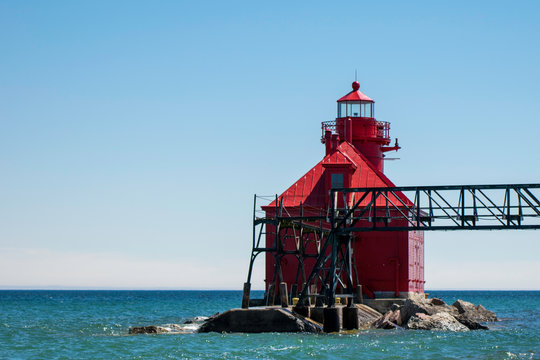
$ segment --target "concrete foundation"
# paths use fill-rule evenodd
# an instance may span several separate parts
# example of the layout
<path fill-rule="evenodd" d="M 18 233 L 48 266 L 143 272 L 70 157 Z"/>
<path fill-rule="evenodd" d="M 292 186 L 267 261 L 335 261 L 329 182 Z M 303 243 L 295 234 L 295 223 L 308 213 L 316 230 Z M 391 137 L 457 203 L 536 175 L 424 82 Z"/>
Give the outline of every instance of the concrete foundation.
<path fill-rule="evenodd" d="M 324 323 L 324 307 L 312 307 L 310 311 L 310 318 L 314 321 L 318 322 L 322 324 Z"/>
<path fill-rule="evenodd" d="M 383 314 L 385 313 L 391 308 L 393 304 L 402 305 L 403 305 L 406 299 L 402 298 L 383 298 L 379 299 L 364 299 L 364 304 L 374 309 Z"/>
<path fill-rule="evenodd" d="M 355 304 L 350 306 L 338 305 L 331 307 L 309 306 L 297 307 L 265 306 L 246 309 L 233 309 L 210 319 L 201 326 L 200 332 L 208 332 L 212 331 L 221 332 L 316 332 L 323 331 L 329 333 L 370 327 L 373 322 L 383 315 L 365 304 Z M 396 300 L 389 298 L 387 307 L 391 305 L 389 300 Z"/>
<path fill-rule="evenodd" d="M 313 309 L 308 306 L 302 306 L 300 307 L 293 307 L 292 311 L 293 310 L 296 313 L 302 316 L 307 318 L 311 318 L 311 310 Z"/>
<path fill-rule="evenodd" d="M 411 292 L 400 291 L 399 294 L 398 298 L 405 299 L 411 298 L 412 299 L 418 299 L 425 298 L 425 293 Z M 382 298 L 380 299 L 396 298 L 395 293 L 394 291 L 375 291 L 374 294 L 376 299 Z"/>
<path fill-rule="evenodd" d="M 344 330 L 352 330 L 359 329 L 360 325 L 359 324 L 359 308 L 355 306 L 350 306 L 352 307 L 344 307 L 342 311 L 342 316 L 343 322 L 342 326 Z"/>
<path fill-rule="evenodd" d="M 199 332 L 237 332 L 250 333 L 273 332 L 322 332 L 322 325 L 302 316 L 296 314 L 289 309 L 278 307 L 266 307 L 262 308 L 242 309 L 232 309 L 209 319 L 200 327 Z"/>
<path fill-rule="evenodd" d="M 310 307 L 306 307 L 298 309 L 294 308 L 294 311 L 304 316 L 308 317 L 313 321 L 320 323 L 323 327 L 325 332 L 337 332 L 338 325 L 340 330 L 352 330 L 364 328 L 369 328 L 373 322 L 381 317 L 382 313 L 364 304 L 355 304 L 351 306 L 336 305 L 334 310 L 326 310 L 330 308 L 320 306 Z M 394 302 L 389 299 L 382 304 L 381 308 L 390 307 Z"/>
<path fill-rule="evenodd" d="M 323 311 L 323 331 L 327 333 L 334 332 L 339 332 L 342 328 L 342 307 L 326 307 Z"/>

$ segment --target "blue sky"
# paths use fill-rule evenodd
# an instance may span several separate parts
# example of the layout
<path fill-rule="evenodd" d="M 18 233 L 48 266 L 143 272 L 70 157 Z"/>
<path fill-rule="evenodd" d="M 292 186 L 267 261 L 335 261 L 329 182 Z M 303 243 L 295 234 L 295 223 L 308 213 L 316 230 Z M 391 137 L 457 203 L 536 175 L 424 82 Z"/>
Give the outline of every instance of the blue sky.
<path fill-rule="evenodd" d="M 1 1 L 0 10 L 0 287 L 109 288 L 217 288 L 240 289 L 246 276 L 251 238 L 252 194 L 279 194 L 322 158 L 324 149 L 320 142 L 320 122 L 335 118 L 335 101 L 350 90 L 356 68 L 362 91 L 375 100 L 377 119 L 392 122 L 391 136 L 400 138 L 399 161 L 386 162 L 385 172 L 397 185 L 418 185 L 540 182 L 540 153 L 538 146 L 540 99 L 539 2 L 533 2 L 370 2 L 257 2 L 107 1 L 76 2 Z M 470 289 L 540 289 L 540 233 L 535 231 L 426 233 L 426 287 Z M 260 266 L 255 275 L 262 279 Z"/>

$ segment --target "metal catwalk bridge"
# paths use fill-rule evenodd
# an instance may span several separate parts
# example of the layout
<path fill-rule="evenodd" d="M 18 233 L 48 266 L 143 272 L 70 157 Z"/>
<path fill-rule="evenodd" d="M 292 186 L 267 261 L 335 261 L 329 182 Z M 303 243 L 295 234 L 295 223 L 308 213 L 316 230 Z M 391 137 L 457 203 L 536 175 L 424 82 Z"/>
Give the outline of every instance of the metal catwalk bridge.
<path fill-rule="evenodd" d="M 254 205 L 254 222 L 252 251 L 247 281 L 244 287 L 243 307 L 248 307 L 250 284 L 253 264 L 258 254 L 267 253 L 273 257 L 275 270 L 266 298 L 266 305 L 273 305 L 275 285 L 282 282 L 280 264 L 283 257 L 292 255 L 299 261 L 296 281 L 291 290 L 291 298 L 299 294 L 298 306 L 305 306 L 314 297 L 330 306 L 334 305 L 337 284 L 343 289 L 342 298 L 352 298 L 355 291 L 352 278 L 355 268 L 351 258 L 351 245 L 354 233 L 370 231 L 390 231 L 479 230 L 540 229 L 540 184 L 511 184 L 503 185 L 410 186 L 406 187 L 348 188 L 331 189 L 328 210 L 311 209 L 301 204 L 297 209 L 285 209 L 282 199 L 276 197 L 274 214 L 258 216 L 256 195 Z M 310 273 L 307 277 L 304 261 L 309 258 L 317 259 Z M 280 288 L 280 303 L 288 302 L 288 296 Z M 318 281 L 321 288 L 320 295 L 310 293 Z M 261 241 L 268 241 L 268 234 L 273 238 L 273 243 L 263 245 Z M 294 248 L 285 244 L 294 239 Z M 300 290 L 296 288 L 297 284 L 304 284 Z"/>
<path fill-rule="evenodd" d="M 331 189 L 330 222 L 334 224 L 333 228 L 342 233 L 370 231 L 445 230 L 493 230 L 516 229 L 540 229 L 540 184 L 514 184 L 512 185 L 470 185 L 448 186 L 429 186 L 337 189 Z M 343 204 L 340 208 L 339 203 Z"/>

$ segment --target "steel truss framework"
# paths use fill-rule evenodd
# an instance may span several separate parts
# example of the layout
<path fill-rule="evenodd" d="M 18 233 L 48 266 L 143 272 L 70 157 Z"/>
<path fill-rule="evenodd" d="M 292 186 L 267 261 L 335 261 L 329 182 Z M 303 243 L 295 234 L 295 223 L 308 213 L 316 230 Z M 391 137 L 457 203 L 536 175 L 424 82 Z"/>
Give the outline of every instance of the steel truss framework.
<path fill-rule="evenodd" d="M 328 209 L 324 212 L 320 209 L 310 209 L 301 204 L 294 212 L 289 212 L 283 205 L 282 199 L 276 197 L 274 215 L 259 214 L 257 203 L 262 198 L 255 196 L 254 207 L 252 250 L 242 306 L 247 307 L 249 303 L 249 289 L 254 261 L 260 253 L 266 253 L 274 258 L 273 279 L 269 285 L 265 305 L 273 305 L 275 290 L 283 280 L 281 265 L 283 258 L 294 257 L 298 264 L 295 283 L 291 287 L 290 298 L 299 297 L 298 306 L 305 306 L 313 299 L 333 307 L 337 290 L 340 297 L 352 299 L 358 284 L 352 249 L 355 234 L 368 231 L 402 231 L 535 229 L 540 229 L 540 184 L 514 184 L 510 185 L 475 185 L 391 187 L 331 189 Z M 274 240 L 272 246 L 263 245 L 269 233 Z M 313 265 L 310 274 L 306 277 L 306 265 L 309 261 Z"/>

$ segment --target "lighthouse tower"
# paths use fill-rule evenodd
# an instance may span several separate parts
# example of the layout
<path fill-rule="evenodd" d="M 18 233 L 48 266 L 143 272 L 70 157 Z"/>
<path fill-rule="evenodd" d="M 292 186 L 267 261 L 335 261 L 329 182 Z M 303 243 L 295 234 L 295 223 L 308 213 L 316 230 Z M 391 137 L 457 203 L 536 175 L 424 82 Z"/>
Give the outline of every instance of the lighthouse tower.
<path fill-rule="evenodd" d="M 328 209 L 330 188 L 350 188 L 395 187 L 394 183 L 383 174 L 384 152 L 400 149 L 396 139 L 394 146 L 390 146 L 390 123 L 376 120 L 373 100 L 360 91 L 360 84 L 355 81 L 352 85 L 352 91 L 337 100 L 337 116 L 335 121 L 322 122 L 322 142 L 325 146 L 325 154 L 324 158 L 269 205 L 262 207 L 268 219 L 276 216 L 277 203 L 291 216 L 304 216 L 325 214 Z M 397 232 L 370 231 L 353 233 L 351 256 L 353 260 L 355 286 L 361 285 L 365 295 L 372 298 L 391 297 L 409 297 L 424 293 L 424 240 L 423 231 L 405 231 Z M 289 288 L 302 288 L 302 283 L 306 281 L 305 274 L 309 274 L 313 268 L 320 244 L 315 239 L 313 244 L 306 244 L 302 258 L 291 256 L 276 257 L 266 254 L 266 275 L 265 279 L 267 290 L 272 283 L 276 289 L 279 282 L 286 282 Z M 266 245 L 269 249 L 275 245 L 276 233 L 284 240 L 284 253 L 294 253 L 298 246 L 298 234 L 293 232 L 289 234 L 286 229 L 276 229 L 271 224 L 266 227 Z M 399 199 L 388 198 L 395 203 L 403 203 L 412 208 L 412 202 L 404 196 Z M 403 220 L 394 220 L 396 226 L 408 227 L 407 221 Z M 376 211 L 385 211 L 384 204 L 377 202 Z"/>
<path fill-rule="evenodd" d="M 361 85 L 356 81 L 352 83 L 352 91 L 347 94 L 338 100 L 337 115 L 335 123 L 335 128 L 340 141 L 346 141 L 351 144 L 368 159 L 373 166 L 379 171 L 383 172 L 383 166 L 384 152 L 400 149 L 396 141 L 395 146 L 389 147 L 390 141 L 389 131 L 390 129 L 390 123 L 382 121 L 376 121 L 375 116 L 375 102 L 359 90 Z"/>

